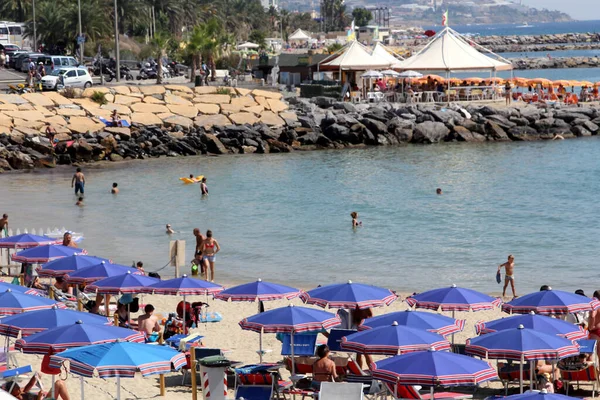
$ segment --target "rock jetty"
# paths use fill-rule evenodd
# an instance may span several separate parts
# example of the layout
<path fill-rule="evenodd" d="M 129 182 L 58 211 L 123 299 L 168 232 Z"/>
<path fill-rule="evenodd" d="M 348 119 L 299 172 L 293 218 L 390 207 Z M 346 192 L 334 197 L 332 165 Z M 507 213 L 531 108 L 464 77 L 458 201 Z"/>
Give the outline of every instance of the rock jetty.
<path fill-rule="evenodd" d="M 539 57 L 537 58 L 519 58 L 510 60 L 515 70 L 538 69 L 579 68 L 596 68 L 600 66 L 600 57 Z"/>
<path fill-rule="evenodd" d="M 597 135 L 600 130 L 600 110 L 593 107 L 538 108 L 534 106 L 499 108 L 488 105 L 448 106 L 392 104 L 353 104 L 322 97 L 311 99 L 291 98 L 287 104 L 276 91 L 235 89 L 230 95 L 211 87 L 190 88 L 168 86 L 116 87 L 105 90 L 110 102 L 101 106 L 88 98 L 90 90 L 78 99 L 68 99 L 56 93 L 31 94 L 20 96 L 0 95 L 0 171 L 27 169 L 105 160 L 142 159 L 150 157 L 196 155 L 200 154 L 275 153 L 301 150 L 334 149 L 370 145 L 429 144 L 447 142 L 517 141 L 550 139 L 557 133 L 566 138 Z M 132 123 L 132 128 L 111 128 L 98 121 L 95 116 L 107 116 L 114 109 Z M 44 134 L 46 121 L 57 129 L 58 144 L 52 147 Z"/>
<path fill-rule="evenodd" d="M 504 51 L 512 51 L 516 46 L 545 45 L 560 45 L 580 43 L 592 44 L 596 44 L 600 42 L 600 33 L 566 33 L 562 34 L 532 35 L 485 36 L 477 36 L 472 38 L 475 42 L 492 50 L 497 52 Z"/>

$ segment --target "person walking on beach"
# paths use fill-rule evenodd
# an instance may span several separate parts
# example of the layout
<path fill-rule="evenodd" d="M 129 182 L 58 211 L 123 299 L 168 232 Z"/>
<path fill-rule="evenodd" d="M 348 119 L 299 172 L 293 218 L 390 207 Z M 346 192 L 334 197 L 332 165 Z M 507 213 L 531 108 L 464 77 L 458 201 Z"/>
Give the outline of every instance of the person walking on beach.
<path fill-rule="evenodd" d="M 505 85 L 505 93 L 506 105 L 510 105 L 511 104 L 512 96 L 512 89 L 511 85 L 509 81 L 507 81 Z"/>
<path fill-rule="evenodd" d="M 514 299 L 518 297 L 516 294 L 514 282 L 514 257 L 511 255 L 508 256 L 508 261 L 498 266 L 498 273 L 503 268 L 505 268 L 505 282 L 502 296 L 504 297 L 509 283 L 510 283 Z"/>
<path fill-rule="evenodd" d="M 204 195 L 208 195 L 208 189 L 206 184 L 207 178 L 205 177 L 203 177 L 200 185 L 201 193 L 204 197 Z"/>
<path fill-rule="evenodd" d="M 213 238 L 213 234 L 211 230 L 207 230 L 206 237 L 202 244 L 201 250 L 205 264 L 206 276 L 206 281 L 214 282 L 215 274 L 215 268 L 216 254 L 220 251 L 220 247 L 217 241 Z M 209 274 L 209 268 L 210 270 L 210 277 Z"/>
<path fill-rule="evenodd" d="M 85 177 L 80 167 L 76 168 L 76 172 L 73 176 L 72 181 L 72 189 L 74 186 L 75 190 L 75 195 L 78 195 L 80 192 L 82 196 L 84 193 Z"/>
<path fill-rule="evenodd" d="M 0 220 L 0 233 L 4 232 L 5 236 L 8 236 L 8 214 L 3 214 L 2 218 Z"/>

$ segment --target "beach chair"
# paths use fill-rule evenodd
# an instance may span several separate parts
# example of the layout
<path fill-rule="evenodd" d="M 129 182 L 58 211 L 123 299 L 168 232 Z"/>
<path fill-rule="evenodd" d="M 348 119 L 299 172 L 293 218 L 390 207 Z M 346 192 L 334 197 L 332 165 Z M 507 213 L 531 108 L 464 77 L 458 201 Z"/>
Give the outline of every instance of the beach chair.
<path fill-rule="evenodd" d="M 327 345 L 331 351 L 333 352 L 346 351 L 341 349 L 340 345 L 343 337 L 344 337 L 357 332 L 356 330 L 342 329 L 332 329 L 329 334 Z"/>
<path fill-rule="evenodd" d="M 314 356 L 315 354 L 317 338 L 318 334 L 300 334 L 294 335 L 294 356 Z M 281 355 L 286 356 L 292 356 L 291 348 L 291 334 L 282 334 L 280 337 L 282 341 L 282 348 Z"/>
<path fill-rule="evenodd" d="M 359 383 L 345 383 L 323 382 L 318 396 L 318 400 L 363 400 L 363 385 Z"/>
<path fill-rule="evenodd" d="M 0 373 L 0 383 L 5 387 L 7 392 L 11 393 L 10 392 L 13 388 L 14 384 L 16 384 L 19 379 L 25 379 L 29 377 L 26 374 L 33 372 L 31 365 L 26 365 L 28 366 L 24 366 L 12 369 L 6 370 Z"/>
<path fill-rule="evenodd" d="M 482 100 L 483 98 L 483 91 L 480 89 L 472 89 L 467 95 L 467 100 Z"/>
<path fill-rule="evenodd" d="M 559 362 L 558 366 L 562 380 L 566 386 L 566 395 L 568 396 L 570 383 L 575 382 L 577 383 L 577 388 L 579 389 L 581 383 L 590 383 L 592 386 L 592 397 L 595 397 L 598 385 L 600 382 L 598 367 L 598 362 L 596 350 L 597 341 L 592 339 L 585 340 L 580 340 L 576 341 L 580 348 L 580 354 L 592 354 L 593 364 L 577 362 L 571 363 L 565 360 L 567 362 Z M 578 356 L 573 358 L 578 360 Z"/>
<path fill-rule="evenodd" d="M 243 385 L 237 387 L 234 397 L 235 400 L 270 400 L 273 396 L 273 385 Z"/>
<path fill-rule="evenodd" d="M 520 363 L 513 363 L 509 362 L 509 363 L 502 366 L 498 368 L 498 376 L 505 388 L 505 394 L 508 395 L 508 385 L 511 383 L 519 383 L 520 373 Z M 523 366 L 523 376 L 522 374 L 523 381 L 530 381 L 530 363 L 526 362 Z"/>
<path fill-rule="evenodd" d="M 450 101 L 456 101 L 460 98 L 458 98 L 458 94 L 456 90 L 452 89 L 453 90 L 447 90 L 446 89 L 444 98 L 447 98 L 449 102 Z"/>
<path fill-rule="evenodd" d="M 361 383 L 363 386 L 363 395 L 367 398 L 377 397 L 381 394 L 385 392 L 385 388 L 380 385 L 379 381 L 373 378 L 370 371 L 366 371 L 362 370 L 356 361 L 350 358 L 347 365 L 347 373 L 345 377 L 345 382 L 354 383 Z"/>
<path fill-rule="evenodd" d="M 430 398 L 430 393 L 425 393 L 422 394 L 416 390 L 414 386 L 402 385 L 394 385 L 390 383 L 385 383 L 386 387 L 393 398 L 397 400 L 426 400 Z M 434 399 L 439 400 L 445 399 L 452 400 L 457 400 L 472 399 L 474 396 L 466 394 L 453 392 L 439 392 L 434 394 Z"/>
<path fill-rule="evenodd" d="M 195 358 L 198 362 L 203 358 L 215 356 L 222 356 L 223 354 L 221 349 L 201 347 L 191 347 L 190 351 L 195 351 Z M 181 368 L 183 374 L 182 381 L 181 385 L 184 385 L 187 376 L 190 372 L 191 368 L 191 361 L 190 352 L 185 352 L 186 358 L 186 365 Z"/>

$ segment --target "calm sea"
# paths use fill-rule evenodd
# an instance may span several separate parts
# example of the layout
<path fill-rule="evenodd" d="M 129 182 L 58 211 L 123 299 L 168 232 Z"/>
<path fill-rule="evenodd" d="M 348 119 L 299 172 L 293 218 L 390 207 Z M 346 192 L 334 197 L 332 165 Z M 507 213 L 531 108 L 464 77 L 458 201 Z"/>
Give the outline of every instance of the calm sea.
<path fill-rule="evenodd" d="M 596 20 L 589 20 L 585 21 L 577 21 L 554 23 L 536 23 L 530 20 L 527 27 L 522 24 L 505 24 L 479 25 L 475 24 L 471 25 L 449 25 L 455 30 L 463 34 L 479 35 L 483 36 L 502 35 L 541 35 L 571 33 L 592 33 L 600 31 L 600 21 Z M 436 31 L 440 30 L 442 27 L 438 25 L 436 26 L 424 26 L 423 29 L 432 29 Z"/>
<path fill-rule="evenodd" d="M 490 292 L 500 290 L 494 278 L 497 265 L 505 261 L 508 254 L 516 256 L 516 284 L 519 292 L 536 290 L 542 283 L 569 290 L 584 288 L 588 293 L 598 288 L 598 254 L 600 179 L 600 143 L 596 137 L 558 142 L 455 144 L 241 156 L 166 158 L 83 169 L 87 177 L 85 207 L 77 208 L 70 184 L 72 168 L 30 173 L 4 174 L 0 176 L 0 212 L 9 212 L 12 228 L 66 227 L 85 234 L 84 246 L 90 254 L 107 257 L 124 264 L 141 259 L 149 270 L 157 270 L 167 263 L 170 238 L 187 240 L 187 262 L 192 258 L 193 228 L 212 229 L 222 248 L 217 260 L 217 281 L 246 281 L 261 278 L 307 287 L 350 279 L 405 290 L 418 290 L 456 284 Z M 191 174 L 206 174 L 211 196 L 202 199 L 197 185 L 183 185 L 177 178 Z M 357 211 L 364 227 L 353 231 L 349 212 Z M 112 182 L 118 182 L 122 192 L 116 197 L 109 193 Z M 167 222 L 178 232 L 171 238 L 164 233 Z M 163 276 L 174 273 L 171 266 L 161 271 Z M 444 195 L 435 195 L 435 188 L 443 188 Z"/>

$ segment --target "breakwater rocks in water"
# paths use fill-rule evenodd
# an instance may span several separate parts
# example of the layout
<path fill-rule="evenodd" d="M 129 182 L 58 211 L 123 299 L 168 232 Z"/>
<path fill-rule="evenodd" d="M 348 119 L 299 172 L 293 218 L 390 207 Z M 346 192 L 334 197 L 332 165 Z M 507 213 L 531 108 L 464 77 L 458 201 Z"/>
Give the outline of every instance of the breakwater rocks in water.
<path fill-rule="evenodd" d="M 312 99 L 292 98 L 289 106 L 274 92 L 238 90 L 235 95 L 218 94 L 200 95 L 191 91 L 190 96 L 208 96 L 201 99 L 213 103 L 193 103 L 196 111 L 189 109 L 190 117 L 181 116 L 189 105 L 171 104 L 186 99 L 168 90 L 162 94 L 150 96 L 156 100 L 135 101 L 128 106 L 132 128 L 110 128 L 85 114 L 95 115 L 99 110 L 88 108 L 88 98 L 68 100 L 70 107 L 31 105 L 33 101 L 41 102 L 40 96 L 62 101 L 57 94 L 11 97 L 11 101 L 22 99 L 29 109 L 8 107 L 7 98 L 0 94 L 0 170 L 23 169 L 105 160 L 142 159 L 150 157 L 206 154 L 275 153 L 299 150 L 333 149 L 370 145 L 426 144 L 459 141 L 469 142 L 534 140 L 551 139 L 557 133 L 566 138 L 596 135 L 600 132 L 600 111 L 593 107 L 568 107 L 543 109 L 532 106 L 518 107 L 496 107 L 487 105 L 449 106 L 395 104 L 387 103 L 355 105 L 322 97 Z M 43 133 L 47 121 L 58 127 L 57 144 L 53 147 Z M 125 97 L 114 96 L 117 102 L 105 104 L 100 110 L 116 108 L 123 112 Z M 139 112 L 144 104 L 152 106 L 155 112 Z M 209 104 L 213 114 L 201 113 L 200 109 L 206 111 Z M 158 106 L 166 107 L 170 112 L 162 110 Z M 261 108 L 253 104 L 262 102 Z M 137 99 L 141 97 L 120 95 Z M 197 114 L 192 121 L 191 114 Z"/>
<path fill-rule="evenodd" d="M 581 68 L 595 68 L 600 66 L 600 57 L 556 57 L 552 58 L 546 57 L 541 57 L 537 58 L 527 58 L 511 59 L 514 69 L 518 70 L 535 69 Z"/>
<path fill-rule="evenodd" d="M 566 33 L 564 34 L 530 35 L 489 36 L 478 36 L 472 38 L 475 42 L 492 50 L 497 52 L 502 51 L 510 51 L 517 46 L 540 45 L 548 45 L 552 44 L 556 45 L 580 43 L 595 43 L 600 42 L 600 33 Z"/>

